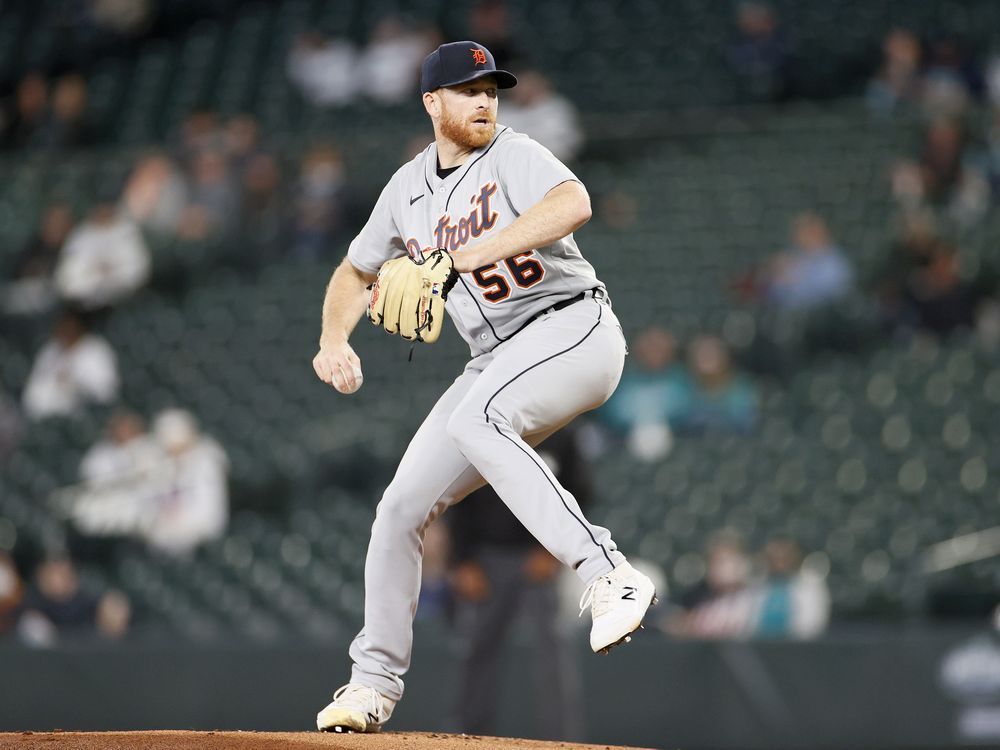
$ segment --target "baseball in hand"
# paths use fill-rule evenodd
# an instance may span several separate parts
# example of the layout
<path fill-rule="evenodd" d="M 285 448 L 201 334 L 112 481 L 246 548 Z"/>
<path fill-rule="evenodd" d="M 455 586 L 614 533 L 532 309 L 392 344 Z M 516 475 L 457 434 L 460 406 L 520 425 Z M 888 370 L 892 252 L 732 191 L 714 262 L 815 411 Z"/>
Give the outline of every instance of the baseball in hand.
<path fill-rule="evenodd" d="M 337 390 L 345 394 L 351 394 L 357 391 L 363 383 L 363 376 L 361 368 L 356 365 L 351 365 L 356 383 L 354 387 L 352 388 L 345 378 L 345 384 L 343 389 L 338 387 Z"/>

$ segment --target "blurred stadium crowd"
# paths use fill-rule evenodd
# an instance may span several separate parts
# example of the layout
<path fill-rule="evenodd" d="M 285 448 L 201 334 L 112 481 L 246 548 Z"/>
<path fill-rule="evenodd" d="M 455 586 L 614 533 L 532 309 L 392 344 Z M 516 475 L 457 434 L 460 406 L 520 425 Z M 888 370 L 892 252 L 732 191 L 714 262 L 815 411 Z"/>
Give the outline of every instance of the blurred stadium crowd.
<path fill-rule="evenodd" d="M 624 3 L 497 0 L 387 2 L 139 2 L 49 0 L 4 6 L 0 43 L 0 163 L 7 176 L 0 197 L 0 631 L 36 646 L 94 632 L 116 639 L 166 631 L 201 639 L 236 633 L 265 640 L 299 632 L 320 639 L 351 630 L 360 615 L 364 542 L 375 502 L 421 413 L 464 359 L 454 340 L 417 353 L 406 392 L 391 385 L 404 355 L 387 340 L 360 333 L 368 387 L 351 399 L 335 397 L 309 376 L 323 284 L 393 169 L 430 140 L 415 88 L 421 59 L 444 39 L 475 38 L 521 79 L 500 105 L 499 121 L 533 136 L 573 165 L 592 193 L 596 217 L 577 237 L 608 287 L 633 344 L 629 364 L 615 397 L 581 426 L 575 448 L 595 473 L 591 516 L 646 562 L 673 594 L 661 628 L 672 637 L 811 637 L 833 622 L 984 613 L 997 604 L 1000 570 L 994 550 L 956 550 L 955 565 L 930 574 L 920 564 L 926 547 L 1000 522 L 997 409 L 1000 404 L 1000 49 L 990 48 L 1000 9 L 988 2 Z M 422 617 L 445 617 L 461 596 L 444 526 L 430 537 Z"/>

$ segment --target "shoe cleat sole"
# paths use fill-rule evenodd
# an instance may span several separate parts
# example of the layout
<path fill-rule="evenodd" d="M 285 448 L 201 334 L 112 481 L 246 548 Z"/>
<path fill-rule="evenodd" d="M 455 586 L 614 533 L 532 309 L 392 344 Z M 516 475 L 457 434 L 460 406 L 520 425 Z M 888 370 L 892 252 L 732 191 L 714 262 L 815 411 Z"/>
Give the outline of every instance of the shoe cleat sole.
<path fill-rule="evenodd" d="M 340 726 L 333 726 L 319 730 L 324 733 L 352 734 L 359 733 L 377 733 L 380 731 L 381 727 L 365 730 L 365 732 L 359 732 L 356 730 L 348 727 Z"/>
<path fill-rule="evenodd" d="M 631 633 L 624 636 L 617 641 L 599 650 L 597 653 L 604 655 L 608 655 L 612 649 L 619 645 L 631 642 L 631 634 L 637 632 L 638 628 Z"/>
<path fill-rule="evenodd" d="M 640 630 L 644 630 L 644 626 L 641 620 L 638 627 L 618 640 L 595 652 L 604 655 L 608 655 L 612 649 L 619 645 L 626 644 L 631 642 L 631 636 L 638 632 Z M 654 592 L 654 594 L 649 605 L 651 607 L 658 603 L 658 599 Z"/>

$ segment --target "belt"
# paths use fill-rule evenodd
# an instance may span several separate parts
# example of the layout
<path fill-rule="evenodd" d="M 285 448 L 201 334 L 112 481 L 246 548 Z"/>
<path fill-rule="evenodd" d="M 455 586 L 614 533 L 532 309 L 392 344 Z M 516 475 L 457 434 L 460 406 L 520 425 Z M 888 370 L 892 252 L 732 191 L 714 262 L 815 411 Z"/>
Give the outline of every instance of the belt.
<path fill-rule="evenodd" d="M 585 299 L 591 297 L 599 301 L 610 301 L 605 287 L 596 287 L 591 289 L 583 291 L 572 297 L 561 300 L 534 315 L 515 331 L 507 336 L 504 340 L 508 340 L 522 331 L 533 322 L 544 315 L 555 311 L 560 310 Z"/>
<path fill-rule="evenodd" d="M 536 319 L 547 313 L 563 309 L 590 296 L 600 301 L 609 299 L 605 287 L 595 287 L 595 288 L 583 291 L 572 297 L 557 302 L 550 307 L 536 314 L 532 319 Z"/>

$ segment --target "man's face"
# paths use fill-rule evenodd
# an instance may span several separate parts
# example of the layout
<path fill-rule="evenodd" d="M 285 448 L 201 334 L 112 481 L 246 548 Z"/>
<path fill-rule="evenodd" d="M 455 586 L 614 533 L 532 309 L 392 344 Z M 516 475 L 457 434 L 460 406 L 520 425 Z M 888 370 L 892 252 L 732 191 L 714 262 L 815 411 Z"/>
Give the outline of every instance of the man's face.
<path fill-rule="evenodd" d="M 498 103 L 496 81 L 491 75 L 480 79 L 453 87 L 443 88 L 438 91 L 441 106 L 440 115 L 440 130 L 443 135 L 461 147 L 472 149 L 480 148 L 488 144 L 495 134 Z"/>

